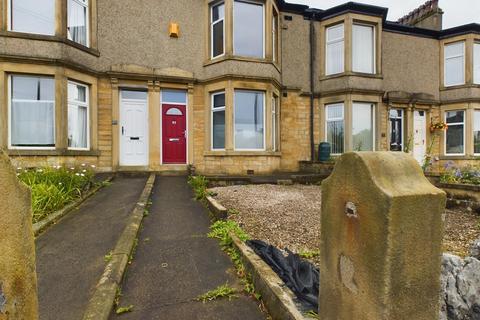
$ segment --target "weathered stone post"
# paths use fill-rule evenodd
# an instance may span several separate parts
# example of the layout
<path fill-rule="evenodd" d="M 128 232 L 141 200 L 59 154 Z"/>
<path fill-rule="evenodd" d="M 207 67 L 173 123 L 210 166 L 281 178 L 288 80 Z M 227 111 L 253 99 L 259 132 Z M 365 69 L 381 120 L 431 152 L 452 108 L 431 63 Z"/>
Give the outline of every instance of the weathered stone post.
<path fill-rule="evenodd" d="M 331 176 L 322 183 L 321 249 L 319 315 L 321 320 L 434 320 L 439 318 L 439 301 L 443 224 L 442 216 L 446 200 L 444 192 L 430 184 L 413 158 L 406 153 L 380 152 L 361 152 L 341 155 Z"/>
<path fill-rule="evenodd" d="M 27 187 L 20 184 L 7 156 L 0 150 L 0 269 L 0 320 L 34 320 L 38 319 L 37 284 L 35 265 L 34 237 L 32 229 L 30 192 Z"/>

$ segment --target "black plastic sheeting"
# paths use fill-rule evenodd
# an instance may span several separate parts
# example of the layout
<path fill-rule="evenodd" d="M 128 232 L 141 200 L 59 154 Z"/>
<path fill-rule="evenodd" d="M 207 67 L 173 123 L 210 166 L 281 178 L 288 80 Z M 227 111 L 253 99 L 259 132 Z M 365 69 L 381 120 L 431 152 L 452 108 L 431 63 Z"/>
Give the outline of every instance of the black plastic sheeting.
<path fill-rule="evenodd" d="M 286 249 L 285 249 L 289 256 L 285 257 L 279 249 L 260 240 L 250 240 L 246 242 L 278 275 L 285 283 L 296 295 L 301 302 L 311 307 L 316 311 L 318 308 L 319 282 L 319 270 L 311 263 L 303 259 L 298 255 Z"/>

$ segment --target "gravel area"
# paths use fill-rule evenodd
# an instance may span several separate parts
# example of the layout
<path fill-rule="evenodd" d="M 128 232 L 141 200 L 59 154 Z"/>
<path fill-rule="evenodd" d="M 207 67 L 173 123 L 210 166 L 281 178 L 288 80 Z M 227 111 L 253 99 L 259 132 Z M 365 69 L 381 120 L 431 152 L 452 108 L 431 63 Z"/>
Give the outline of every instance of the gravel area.
<path fill-rule="evenodd" d="M 230 211 L 229 219 L 236 221 L 243 229 L 255 239 L 260 239 L 281 249 L 286 248 L 297 253 L 304 251 L 314 253 L 319 251 L 320 218 L 321 204 L 321 187 L 313 185 L 295 185 L 291 186 L 271 185 L 247 185 L 213 188 L 209 190 L 214 193 L 216 199 Z M 463 210 L 446 210 L 446 230 L 444 240 L 444 250 L 463 257 L 468 255 L 469 249 L 474 240 L 480 237 L 480 218 L 474 213 Z M 318 263 L 316 256 L 311 261 Z"/>

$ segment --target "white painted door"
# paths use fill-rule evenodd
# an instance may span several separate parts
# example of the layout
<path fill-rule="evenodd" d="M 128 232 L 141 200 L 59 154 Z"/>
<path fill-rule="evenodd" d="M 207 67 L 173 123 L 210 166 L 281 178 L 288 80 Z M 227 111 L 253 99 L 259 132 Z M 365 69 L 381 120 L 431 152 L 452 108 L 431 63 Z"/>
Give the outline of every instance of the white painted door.
<path fill-rule="evenodd" d="M 414 129 L 413 154 L 415 158 L 419 163 L 421 165 L 423 165 L 426 153 L 426 111 L 414 111 Z"/>
<path fill-rule="evenodd" d="M 120 131 L 120 153 L 119 160 L 121 166 L 148 166 L 148 123 L 147 100 L 147 93 L 145 92 L 123 90 L 121 93 L 120 110 L 120 121 L 119 125 Z"/>

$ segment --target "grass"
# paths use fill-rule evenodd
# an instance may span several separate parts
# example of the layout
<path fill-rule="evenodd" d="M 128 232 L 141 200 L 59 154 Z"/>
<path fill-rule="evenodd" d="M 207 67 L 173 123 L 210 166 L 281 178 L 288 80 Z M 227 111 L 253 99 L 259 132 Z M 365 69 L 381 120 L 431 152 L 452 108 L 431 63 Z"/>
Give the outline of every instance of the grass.
<path fill-rule="evenodd" d="M 31 189 L 32 203 L 33 223 L 40 221 L 49 214 L 62 208 L 80 197 L 93 186 L 93 180 L 94 174 L 91 168 L 84 165 L 77 168 L 69 168 L 57 166 L 28 169 L 17 168 L 17 178 Z"/>
<path fill-rule="evenodd" d="M 227 282 L 226 284 L 220 286 L 197 297 L 197 301 L 207 302 L 222 298 L 227 298 L 230 300 L 236 297 L 235 293 L 236 293 L 235 289 L 231 287 L 230 287 Z"/>
<path fill-rule="evenodd" d="M 122 307 L 117 308 L 116 313 L 118 315 L 131 312 L 133 311 L 133 307 L 135 306 L 132 305 L 128 305 L 130 306 Z"/>

